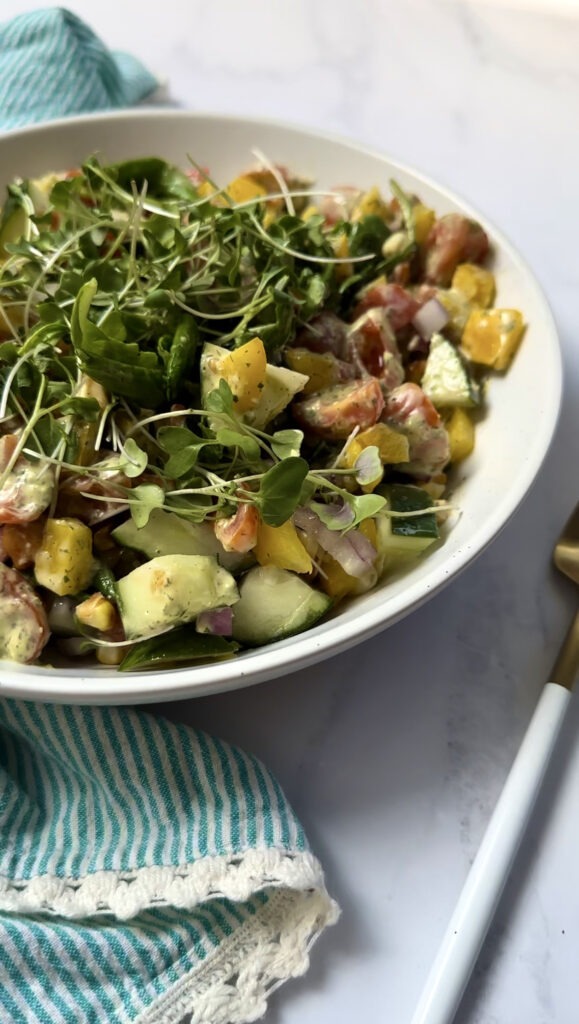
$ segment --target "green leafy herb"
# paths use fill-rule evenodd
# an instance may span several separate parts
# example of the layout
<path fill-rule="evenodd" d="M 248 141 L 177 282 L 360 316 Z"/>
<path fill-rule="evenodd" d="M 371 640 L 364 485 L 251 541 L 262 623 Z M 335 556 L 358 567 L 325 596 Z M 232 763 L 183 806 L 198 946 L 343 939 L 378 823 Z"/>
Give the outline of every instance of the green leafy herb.
<path fill-rule="evenodd" d="M 162 635 L 141 641 L 135 644 L 125 656 L 119 667 L 120 671 L 140 670 L 158 667 L 165 668 L 185 662 L 231 657 L 239 648 L 239 644 L 219 636 L 196 632 L 193 626 L 184 626 Z"/>
<path fill-rule="evenodd" d="M 415 244 L 415 222 L 412 202 L 410 198 L 395 180 L 391 178 L 390 183 L 391 190 L 398 202 L 404 219 L 406 230 L 412 243 Z"/>
<path fill-rule="evenodd" d="M 72 339 L 79 362 L 85 372 L 113 393 L 139 402 L 145 407 L 156 408 L 163 403 L 165 395 L 162 367 L 155 352 L 141 348 L 138 343 L 120 340 L 119 321 L 110 324 L 110 334 L 89 319 L 89 311 L 98 288 L 96 280 L 92 279 L 82 287 L 76 298 L 72 313 L 71 330 Z M 115 325 L 117 337 L 111 335 Z"/>
<path fill-rule="evenodd" d="M 137 527 L 141 528 L 147 525 L 150 515 L 154 508 L 162 508 L 165 503 L 165 492 L 159 485 L 151 484 L 141 484 L 131 490 L 130 495 L 130 506 L 131 516 Z"/>
<path fill-rule="evenodd" d="M 301 447 L 304 437 L 303 431 L 296 429 L 290 428 L 276 431 L 271 438 L 271 446 L 274 453 L 279 459 L 284 459 L 299 456 Z"/>
<path fill-rule="evenodd" d="M 136 441 L 132 438 L 128 438 L 125 443 L 124 448 L 124 453 L 126 460 L 123 465 L 123 472 L 129 479 L 138 477 L 144 472 L 148 464 L 148 456 L 146 452 L 137 445 Z"/>
<path fill-rule="evenodd" d="M 271 526 L 280 526 L 289 519 L 299 504 L 302 486 L 308 474 L 309 466 L 305 459 L 298 457 L 289 457 L 274 466 L 261 477 L 257 501 L 259 505 L 262 517 L 265 523 Z"/>

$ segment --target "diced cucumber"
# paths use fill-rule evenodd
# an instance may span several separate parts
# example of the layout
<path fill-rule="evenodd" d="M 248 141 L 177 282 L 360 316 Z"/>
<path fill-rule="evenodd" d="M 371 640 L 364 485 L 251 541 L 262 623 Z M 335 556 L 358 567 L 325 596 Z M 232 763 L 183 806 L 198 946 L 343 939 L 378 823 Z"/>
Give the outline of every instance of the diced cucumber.
<path fill-rule="evenodd" d="M 248 646 L 257 646 L 285 638 L 310 628 L 331 606 L 331 599 L 323 593 L 314 589 L 293 573 L 273 566 L 251 568 L 240 586 L 240 598 L 233 610 L 233 638 Z"/>
<path fill-rule="evenodd" d="M 429 352 L 421 382 L 422 390 L 436 407 L 472 407 L 480 402 L 480 389 L 471 377 L 459 353 L 454 345 L 440 334 L 434 334 L 431 339 Z"/>
<path fill-rule="evenodd" d="M 267 364 L 265 383 L 258 405 L 253 409 L 244 414 L 243 419 L 250 425 L 258 429 L 262 429 L 285 409 L 296 395 L 303 389 L 309 380 L 308 376 L 285 367 Z"/>
<path fill-rule="evenodd" d="M 390 516 L 386 510 L 376 517 L 378 555 L 382 565 L 382 571 L 394 568 L 398 565 L 416 558 L 440 537 L 435 513 L 427 512 L 422 515 L 400 516 Z M 387 509 L 396 513 L 415 512 L 432 506 L 432 500 L 428 494 L 420 488 L 412 485 L 392 484 L 380 488 L 380 493 L 387 499 Z"/>
<path fill-rule="evenodd" d="M 127 638 L 145 637 L 161 629 L 190 622 L 202 611 L 226 605 L 232 605 L 238 600 L 238 593 L 234 577 L 218 564 L 214 556 L 172 554 L 154 558 L 135 569 L 117 582 L 117 595 L 120 614 Z"/>
<path fill-rule="evenodd" d="M 268 363 L 266 369 L 266 377 L 259 401 L 256 407 L 244 413 L 241 418 L 251 426 L 262 429 L 285 409 L 297 393 L 304 388 L 308 380 L 308 376 L 288 368 L 274 366 Z M 200 368 L 203 404 L 208 393 L 217 388 L 221 375 L 219 369 L 220 363 L 229 353 L 229 349 L 210 343 L 205 343 L 200 362 Z"/>
<path fill-rule="evenodd" d="M 235 552 L 226 552 L 208 522 L 196 523 L 187 520 L 176 514 L 160 509 L 153 509 L 148 522 L 144 527 L 138 528 L 131 518 L 112 531 L 112 538 L 121 546 L 141 552 L 149 559 L 165 555 L 203 555 L 216 556 L 220 565 L 232 572 L 242 571 L 252 564 L 252 556 Z"/>

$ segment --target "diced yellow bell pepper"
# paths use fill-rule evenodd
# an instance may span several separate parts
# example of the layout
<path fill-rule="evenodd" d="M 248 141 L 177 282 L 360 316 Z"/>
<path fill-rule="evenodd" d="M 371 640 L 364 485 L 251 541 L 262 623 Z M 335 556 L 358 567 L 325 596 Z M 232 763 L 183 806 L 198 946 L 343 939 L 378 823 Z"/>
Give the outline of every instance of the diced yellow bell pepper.
<path fill-rule="evenodd" d="M 445 473 L 440 473 L 426 481 L 421 481 L 420 485 L 421 489 L 431 496 L 433 500 L 438 500 L 443 496 L 446 489 L 447 477 Z"/>
<path fill-rule="evenodd" d="M 76 519 L 70 518 L 47 519 L 41 544 L 36 554 L 34 569 L 37 582 L 60 596 L 77 594 L 88 586 L 93 573 L 92 534 L 88 526 Z"/>
<path fill-rule="evenodd" d="M 354 439 L 363 447 L 374 445 L 378 448 L 381 460 L 385 464 L 393 464 L 409 462 L 409 445 L 407 437 L 390 426 L 384 423 L 378 423 L 373 426 L 362 431 Z"/>
<path fill-rule="evenodd" d="M 323 574 L 320 572 L 319 583 L 324 592 L 336 600 L 338 600 L 350 594 L 356 593 L 357 586 L 359 581 L 354 577 L 348 575 L 337 561 L 328 555 L 324 559 L 322 567 Z"/>
<path fill-rule="evenodd" d="M 463 292 L 454 288 L 448 289 L 437 289 L 436 293 L 436 297 L 445 308 L 449 316 L 449 320 L 445 328 L 445 333 L 454 343 L 459 344 L 465 327 L 473 307 Z"/>
<path fill-rule="evenodd" d="M 361 197 L 354 208 L 351 218 L 354 221 L 358 221 L 367 216 L 376 216 L 381 218 L 386 221 L 390 216 L 389 208 L 380 193 L 378 187 L 374 186 L 365 192 Z"/>
<path fill-rule="evenodd" d="M 416 243 L 423 246 L 435 221 L 435 211 L 427 207 L 421 203 L 417 203 L 413 207 L 414 230 Z"/>
<path fill-rule="evenodd" d="M 409 447 L 407 438 L 386 424 L 379 423 L 357 434 L 350 442 L 340 460 L 340 466 L 346 468 L 353 468 L 359 456 L 364 449 L 373 445 L 377 447 L 382 464 L 395 464 L 409 461 Z M 370 493 L 376 488 L 383 478 L 384 470 L 382 469 L 379 475 L 373 480 L 362 486 L 363 493 Z"/>
<path fill-rule="evenodd" d="M 373 546 L 377 549 L 377 527 L 374 519 L 368 518 L 361 522 L 358 526 L 359 531 L 368 539 Z"/>
<path fill-rule="evenodd" d="M 207 180 L 203 180 L 197 187 L 198 195 L 202 198 L 209 199 L 214 194 L 215 190 L 214 186 Z"/>
<path fill-rule="evenodd" d="M 320 211 L 319 211 L 318 207 L 313 204 L 308 204 L 302 212 L 301 217 L 302 220 L 307 220 L 314 216 L 318 215 Z"/>
<path fill-rule="evenodd" d="M 85 466 L 90 465 L 97 458 L 94 446 L 97 436 L 99 422 L 80 421 L 76 423 L 75 429 L 77 444 L 76 463 Z M 93 380 L 84 372 L 81 376 L 79 385 L 75 393 L 77 397 L 96 399 L 101 410 L 105 410 L 109 400 L 107 394 L 101 384 Z"/>
<path fill-rule="evenodd" d="M 318 584 L 327 594 L 337 601 L 349 595 L 364 593 L 374 585 L 376 576 L 369 573 L 367 578 L 363 579 L 347 574 L 340 564 L 331 556 L 326 554 L 323 559 Z M 377 532 L 375 522 L 371 520 L 364 520 L 358 528 L 365 537 L 377 548 Z M 377 552 L 375 569 L 378 568 L 379 560 Z"/>
<path fill-rule="evenodd" d="M 262 220 L 262 224 L 265 230 L 268 230 L 277 219 L 280 213 L 281 208 L 274 202 L 268 202 L 264 211 Z"/>
<path fill-rule="evenodd" d="M 219 367 L 219 375 L 225 379 L 232 391 L 236 402 L 235 408 L 237 412 L 244 413 L 258 405 L 265 383 L 267 364 L 265 348 L 260 338 L 254 338 L 229 353 L 221 361 Z"/>
<path fill-rule="evenodd" d="M 485 308 L 492 306 L 495 298 L 496 289 L 494 275 L 488 270 L 475 264 L 463 263 L 458 266 L 453 275 L 451 287 L 463 293 L 470 303 L 478 307 Z"/>
<path fill-rule="evenodd" d="M 95 593 L 85 600 L 76 606 L 75 613 L 78 620 L 82 624 L 99 631 L 105 632 L 111 629 L 115 623 L 116 619 L 116 610 L 113 604 L 100 593 Z"/>
<path fill-rule="evenodd" d="M 446 425 L 449 440 L 450 452 L 450 462 L 455 463 L 464 459 L 473 452 L 475 441 L 475 428 L 472 420 L 464 408 L 456 407 L 453 411 Z"/>
<path fill-rule="evenodd" d="M 284 354 L 285 361 L 290 369 L 308 376 L 309 380 L 303 389 L 303 394 L 311 394 L 331 386 L 339 382 L 339 367 L 334 357 L 329 353 L 316 353 L 304 348 L 287 348 Z"/>
<path fill-rule="evenodd" d="M 109 667 L 114 667 L 120 664 L 126 653 L 126 648 L 111 646 L 103 646 L 99 645 L 96 650 L 96 657 L 98 662 L 103 665 Z"/>
<path fill-rule="evenodd" d="M 236 178 L 228 184 L 226 191 L 228 195 L 234 203 L 244 203 L 267 195 L 267 191 L 265 187 L 257 182 L 251 177 L 247 175 L 243 175 Z"/>
<path fill-rule="evenodd" d="M 342 232 L 333 238 L 332 243 L 336 259 L 347 260 L 350 254 L 348 238 L 345 233 Z M 334 269 L 337 280 L 341 281 L 346 279 L 353 274 L 353 266 L 351 262 L 336 263 Z"/>
<path fill-rule="evenodd" d="M 462 338 L 462 350 L 472 361 L 500 370 L 505 370 L 511 361 L 523 335 L 525 325 L 520 311 L 513 309 L 478 310 L 472 311 L 466 324 Z"/>
<path fill-rule="evenodd" d="M 288 520 L 279 527 L 273 527 L 261 522 L 258 527 L 257 540 L 254 550 L 255 556 L 260 565 L 274 565 L 279 568 L 300 573 L 310 573 L 313 567 L 311 558 L 298 536 L 296 529 L 292 521 Z"/>

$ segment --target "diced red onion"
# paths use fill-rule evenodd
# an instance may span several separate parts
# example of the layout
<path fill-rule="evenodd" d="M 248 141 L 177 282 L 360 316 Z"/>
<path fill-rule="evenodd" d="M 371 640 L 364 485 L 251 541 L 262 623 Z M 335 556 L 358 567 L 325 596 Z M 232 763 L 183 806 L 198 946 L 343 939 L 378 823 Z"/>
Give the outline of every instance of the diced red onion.
<path fill-rule="evenodd" d="M 320 516 L 320 510 L 325 512 L 336 525 L 336 529 L 344 529 L 349 526 L 354 521 L 355 515 L 353 508 L 346 502 L 339 503 L 335 502 L 329 503 L 325 505 L 317 502 L 311 502 L 311 509 L 323 520 L 322 516 Z"/>
<path fill-rule="evenodd" d="M 370 541 L 361 533 L 353 531 L 343 534 L 337 531 L 333 531 L 326 527 L 313 510 L 303 507 L 297 509 L 294 515 L 294 524 L 312 538 L 329 554 L 337 561 L 348 575 L 359 578 L 364 578 L 369 570 L 373 568 L 377 553 Z"/>
<path fill-rule="evenodd" d="M 201 612 L 197 617 L 196 624 L 196 628 L 197 632 L 223 636 L 231 636 L 233 624 L 233 611 L 231 607 L 222 607 Z"/>
<path fill-rule="evenodd" d="M 431 298 L 421 307 L 412 319 L 412 324 L 422 337 L 427 339 L 431 338 L 433 334 L 441 330 L 447 323 L 449 319 L 449 315 L 447 311 L 440 301 L 436 298 Z"/>
<path fill-rule="evenodd" d="M 88 510 L 84 516 L 84 521 L 90 526 L 94 526 L 99 525 L 107 520 L 116 516 L 123 512 L 126 512 L 129 508 L 129 504 L 104 502 L 101 504 L 94 501 L 94 510 Z"/>

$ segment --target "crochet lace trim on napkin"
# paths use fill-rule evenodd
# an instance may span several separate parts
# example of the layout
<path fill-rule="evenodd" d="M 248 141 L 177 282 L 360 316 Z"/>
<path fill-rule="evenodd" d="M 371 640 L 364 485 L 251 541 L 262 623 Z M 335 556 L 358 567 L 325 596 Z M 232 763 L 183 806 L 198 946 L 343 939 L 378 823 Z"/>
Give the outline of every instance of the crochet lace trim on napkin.
<path fill-rule="evenodd" d="M 134 1024 L 179 1024 L 185 1016 L 189 1024 L 248 1024 L 261 1018 L 266 1011 L 268 998 L 274 990 L 291 978 L 304 974 L 309 966 L 309 950 L 324 928 L 337 920 L 338 909 L 325 890 L 297 892 L 283 889 L 275 891 L 255 919 L 242 926 L 212 957 L 209 963 L 185 976 L 138 1017 Z"/>
<path fill-rule="evenodd" d="M 296 853 L 270 848 L 266 850 L 249 849 L 243 853 L 210 857 L 182 866 L 150 866 L 122 872 L 102 870 L 81 878 L 59 878 L 55 876 L 38 876 L 29 880 L 17 880 L 0 876 L 0 908 L 11 913 L 41 913 L 73 918 L 86 918 L 101 914 L 112 914 L 119 920 L 129 920 L 148 907 L 166 905 L 186 910 L 214 898 L 224 898 L 243 903 L 260 890 L 281 887 L 298 890 L 324 888 L 322 868 L 310 852 Z"/>
<path fill-rule="evenodd" d="M 305 973 L 309 965 L 309 949 L 325 927 L 337 921 L 338 908 L 325 889 L 322 871 L 317 859 L 308 852 L 292 853 L 271 848 L 222 857 L 210 857 L 182 867 L 149 867 L 122 873 L 102 871 L 78 880 L 43 876 L 21 883 L 0 877 L 0 907 L 14 913 L 45 913 L 74 918 L 86 918 L 106 912 L 126 921 L 150 906 L 167 905 L 188 910 L 219 896 L 243 903 L 258 891 L 268 890 L 268 900 L 254 916 L 222 943 L 209 960 L 183 976 L 141 1014 L 133 1024 L 178 1024 L 186 1015 L 192 1024 L 248 1024 L 265 1014 L 268 996 L 288 979 Z"/>

